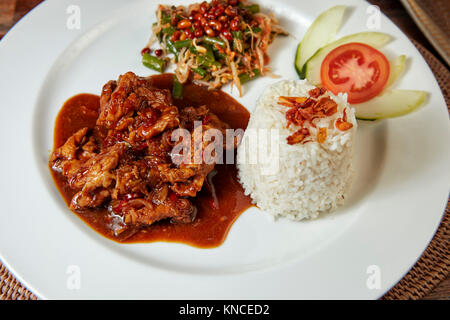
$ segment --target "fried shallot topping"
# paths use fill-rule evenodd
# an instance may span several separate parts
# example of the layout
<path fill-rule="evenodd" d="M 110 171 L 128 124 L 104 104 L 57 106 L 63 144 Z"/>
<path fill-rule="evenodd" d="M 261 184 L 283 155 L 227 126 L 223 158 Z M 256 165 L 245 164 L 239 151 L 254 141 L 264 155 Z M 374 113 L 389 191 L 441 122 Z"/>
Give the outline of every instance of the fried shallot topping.
<path fill-rule="evenodd" d="M 316 88 L 311 90 L 307 93 L 309 94 L 311 98 L 317 98 L 325 94 L 327 90 L 326 88 L 322 87 L 318 87 Z"/>
<path fill-rule="evenodd" d="M 289 145 L 293 145 L 304 141 L 310 134 L 309 130 L 306 128 L 302 128 L 287 138 L 287 141 Z"/>
<path fill-rule="evenodd" d="M 301 128 L 286 139 L 289 145 L 293 145 L 299 143 L 306 143 L 312 140 L 304 140 L 311 135 L 310 134 L 309 129 L 304 127 L 305 123 L 309 123 L 312 127 L 317 128 L 313 120 L 329 117 L 335 114 L 338 110 L 337 103 L 327 96 L 323 97 L 326 92 L 326 88 L 318 87 L 311 90 L 308 93 L 310 97 L 292 97 L 280 96 L 278 102 L 281 105 L 288 107 L 290 109 L 286 112 L 287 126 L 288 127 L 292 124 Z M 352 123 L 347 122 L 346 112 L 344 108 L 343 117 L 338 119 L 336 122 L 336 127 L 341 131 L 346 131 L 353 127 Z M 327 128 L 318 128 L 317 140 L 320 144 L 324 143 L 327 137 Z"/>
<path fill-rule="evenodd" d="M 354 125 L 348 122 L 347 121 L 346 109 L 344 109 L 342 118 L 338 118 L 335 124 L 336 128 L 341 131 L 345 131 L 351 129 L 353 126 Z"/>

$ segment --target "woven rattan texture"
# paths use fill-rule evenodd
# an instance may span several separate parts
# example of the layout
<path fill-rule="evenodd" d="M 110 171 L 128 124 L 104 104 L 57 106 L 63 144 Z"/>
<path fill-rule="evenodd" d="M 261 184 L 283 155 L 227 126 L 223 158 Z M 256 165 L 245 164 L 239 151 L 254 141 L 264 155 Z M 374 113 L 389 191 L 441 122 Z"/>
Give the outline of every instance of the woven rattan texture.
<path fill-rule="evenodd" d="M 406 276 L 383 297 L 383 299 L 391 300 L 398 299 L 421 299 L 429 293 L 443 280 L 447 278 L 449 273 L 450 257 L 450 202 L 447 203 L 445 214 L 438 230 L 424 253 L 419 260 Z M 416 46 L 427 61 L 435 76 L 444 95 L 448 109 L 450 110 L 450 73 L 446 67 L 442 64 L 435 57 L 419 44 L 413 41 Z"/>
<path fill-rule="evenodd" d="M 449 275 L 450 255 L 450 203 L 448 201 L 444 217 L 438 230 L 433 239 L 424 253 L 416 264 L 402 280 L 385 295 L 382 299 L 420 299 L 429 293 L 443 280 Z M 10 272 L 0 263 L 0 299 L 13 300 L 37 300 L 36 296 L 34 295 L 18 282 Z M 447 105 L 450 111 L 450 72 L 435 57 L 419 44 L 415 44 L 430 66 L 443 92 Z"/>

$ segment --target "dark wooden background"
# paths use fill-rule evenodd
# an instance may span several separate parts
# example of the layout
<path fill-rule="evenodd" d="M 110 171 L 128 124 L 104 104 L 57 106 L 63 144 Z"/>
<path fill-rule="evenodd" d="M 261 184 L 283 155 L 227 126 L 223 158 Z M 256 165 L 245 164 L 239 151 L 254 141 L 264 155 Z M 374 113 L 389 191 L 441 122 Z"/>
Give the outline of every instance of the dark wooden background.
<path fill-rule="evenodd" d="M 373 5 L 378 5 L 383 12 L 411 38 L 415 40 L 440 59 L 441 62 L 445 65 L 443 60 L 418 28 L 410 17 L 407 12 L 398 0 L 369 0 Z M 8 30 L 29 11 L 43 1 L 41 0 L 0 0 L 0 40 Z M 446 279 L 431 293 L 424 299 L 450 299 L 450 279 Z"/>

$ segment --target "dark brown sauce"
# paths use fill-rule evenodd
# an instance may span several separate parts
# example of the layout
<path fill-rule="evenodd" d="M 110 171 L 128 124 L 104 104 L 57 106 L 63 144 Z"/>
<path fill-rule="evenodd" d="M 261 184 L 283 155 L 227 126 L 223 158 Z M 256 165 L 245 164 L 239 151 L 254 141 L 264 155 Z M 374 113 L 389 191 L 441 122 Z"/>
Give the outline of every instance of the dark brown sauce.
<path fill-rule="evenodd" d="M 193 201 L 198 210 L 196 218 L 192 224 L 172 224 L 168 221 L 162 221 L 141 229 L 126 239 L 114 236 L 114 227 L 106 209 L 98 209 L 78 211 L 73 212 L 95 230 L 107 238 L 124 243 L 151 242 L 162 241 L 183 243 L 198 247 L 205 248 L 217 247 L 223 243 L 232 225 L 241 214 L 251 206 L 251 199 L 246 196 L 237 178 L 237 170 L 235 166 L 222 164 L 215 167 L 216 174 L 211 179 L 215 190 L 216 200 L 205 186 Z M 246 129 L 249 118 L 249 113 L 244 107 L 227 94 L 221 91 L 210 91 L 192 84 L 184 85 L 183 100 L 175 100 L 175 104 L 179 107 L 205 105 L 213 112 L 235 129 Z M 74 133 L 83 127 L 93 128 L 98 117 L 99 97 L 91 94 L 80 94 L 71 98 L 64 104 L 57 117 L 54 132 L 54 149 L 60 147 Z M 49 168 L 54 181 L 68 206 L 75 193 L 60 174 Z M 173 76 L 169 74 L 164 74 L 150 77 L 155 87 L 171 89 Z"/>

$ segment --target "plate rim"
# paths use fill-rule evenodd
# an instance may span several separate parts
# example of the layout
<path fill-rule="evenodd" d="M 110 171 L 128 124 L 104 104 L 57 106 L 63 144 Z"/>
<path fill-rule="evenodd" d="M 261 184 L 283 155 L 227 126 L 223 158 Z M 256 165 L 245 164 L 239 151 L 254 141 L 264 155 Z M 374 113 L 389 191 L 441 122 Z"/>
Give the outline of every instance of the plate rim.
<path fill-rule="evenodd" d="M 12 28 L 5 35 L 0 42 L 0 51 L 5 45 L 5 41 L 7 44 L 16 32 L 17 28 L 22 26 L 30 17 L 39 13 L 41 9 L 38 8 L 43 8 L 45 3 L 48 7 L 56 1 L 44 1 L 32 10 L 25 16 Z M 40 294 L 39 291 L 35 290 L 34 289 L 30 282 L 22 278 L 20 272 L 15 272 L 15 268 L 10 265 L 7 259 L 3 259 L 2 253 L 0 251 L 0 257 L 3 263 L 16 277 L 20 281 L 26 285 L 34 293 L 42 297 L 45 297 L 45 295 Z M 437 230 L 439 223 L 438 223 L 430 238 L 426 244 L 421 254 L 417 257 L 415 261 L 410 267 L 403 275 L 402 278 L 413 267 L 415 263 L 420 257 L 426 249 L 434 235 Z M 406 39 L 410 42 L 410 41 L 407 37 L 396 25 L 391 22 Z M 439 221 L 441 221 L 444 213 L 445 213 L 445 203 L 444 205 L 441 217 Z M 422 56 L 419 53 L 428 68 L 429 68 Z M 443 101 L 442 91 L 441 93 L 441 100 Z M 378 297 L 385 293 L 383 291 Z M 393 286 L 398 282 L 396 282 L 391 286 Z M 39 95 L 40 90 L 39 88 L 38 93 Z M 386 16 L 385 18 L 390 21 Z M 428 71 L 431 73 L 431 70 Z"/>

